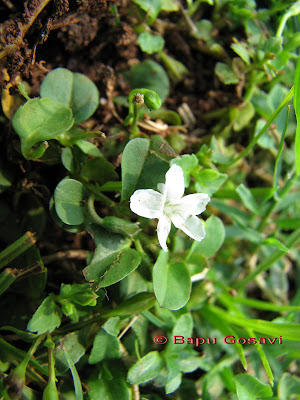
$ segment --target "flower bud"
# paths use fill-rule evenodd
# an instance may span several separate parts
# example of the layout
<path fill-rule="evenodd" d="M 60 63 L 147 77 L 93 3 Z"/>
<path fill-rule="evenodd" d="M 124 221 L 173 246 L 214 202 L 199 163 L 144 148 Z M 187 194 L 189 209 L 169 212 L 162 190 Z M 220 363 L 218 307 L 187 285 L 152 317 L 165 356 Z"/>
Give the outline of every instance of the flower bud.
<path fill-rule="evenodd" d="M 156 92 L 149 89 L 147 90 L 145 90 L 143 94 L 144 94 L 144 102 L 149 110 L 156 110 L 160 108 L 162 104 L 162 102 L 160 98 Z"/>

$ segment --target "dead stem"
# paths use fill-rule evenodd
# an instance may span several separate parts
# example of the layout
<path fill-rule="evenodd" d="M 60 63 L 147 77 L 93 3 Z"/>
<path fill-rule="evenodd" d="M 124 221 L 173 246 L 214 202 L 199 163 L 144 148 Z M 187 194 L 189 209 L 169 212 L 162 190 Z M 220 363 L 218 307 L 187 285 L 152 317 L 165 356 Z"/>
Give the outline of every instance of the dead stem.
<path fill-rule="evenodd" d="M 88 257 L 89 251 L 79 249 L 81 250 L 72 250 L 62 251 L 46 256 L 43 257 L 43 260 L 44 264 L 48 264 L 53 262 L 55 261 L 59 261 L 67 259 L 73 259 L 84 260 Z"/>
<path fill-rule="evenodd" d="M 135 315 L 131 321 L 129 323 L 123 330 L 119 335 L 118 338 L 120 340 L 133 324 L 138 318 L 140 316 L 136 315 Z"/>

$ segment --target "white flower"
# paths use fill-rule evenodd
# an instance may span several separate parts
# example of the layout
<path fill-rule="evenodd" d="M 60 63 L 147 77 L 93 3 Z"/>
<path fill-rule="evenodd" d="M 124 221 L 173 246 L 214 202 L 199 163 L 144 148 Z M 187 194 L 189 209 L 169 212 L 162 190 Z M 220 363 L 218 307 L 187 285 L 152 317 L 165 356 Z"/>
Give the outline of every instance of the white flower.
<path fill-rule="evenodd" d="M 207 204 L 211 198 L 206 194 L 191 194 L 183 197 L 185 188 L 183 171 L 181 167 L 175 164 L 166 172 L 165 184 L 161 183 L 157 185 L 159 192 L 152 189 L 141 189 L 134 192 L 130 199 L 130 207 L 133 212 L 143 217 L 152 219 L 157 217 L 158 221 L 157 232 L 159 243 L 164 251 L 168 251 L 166 243 L 171 227 L 171 222 L 193 239 L 200 242 L 206 235 L 203 223 L 196 215 L 201 214 L 205 209 Z"/>

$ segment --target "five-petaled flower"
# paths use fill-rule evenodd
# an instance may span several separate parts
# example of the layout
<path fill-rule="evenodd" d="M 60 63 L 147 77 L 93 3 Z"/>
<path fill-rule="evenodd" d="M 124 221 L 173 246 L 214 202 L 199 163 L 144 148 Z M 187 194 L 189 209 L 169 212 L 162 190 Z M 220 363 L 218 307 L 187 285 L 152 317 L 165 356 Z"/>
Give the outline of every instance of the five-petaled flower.
<path fill-rule="evenodd" d="M 175 227 L 180 229 L 193 239 L 200 242 L 205 236 L 205 231 L 203 223 L 196 215 L 201 214 L 206 208 L 207 203 L 210 201 L 210 197 L 206 194 L 197 193 L 188 195 L 183 197 L 185 188 L 183 171 L 181 167 L 173 164 L 166 174 L 165 183 L 159 183 L 157 186 L 159 192 L 152 189 L 141 189 L 134 192 L 130 199 L 130 207 L 132 211 L 140 216 L 151 219 L 158 218 L 157 232 L 159 243 L 164 251 L 168 251 L 166 242 L 171 228 L 171 221 Z"/>

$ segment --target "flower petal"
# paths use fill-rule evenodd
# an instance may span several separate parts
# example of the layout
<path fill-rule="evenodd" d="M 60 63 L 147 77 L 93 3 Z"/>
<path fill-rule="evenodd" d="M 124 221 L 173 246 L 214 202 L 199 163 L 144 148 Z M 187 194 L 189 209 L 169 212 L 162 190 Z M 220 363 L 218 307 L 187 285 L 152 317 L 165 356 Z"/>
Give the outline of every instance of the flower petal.
<path fill-rule="evenodd" d="M 153 218 L 160 218 L 163 211 L 164 199 L 163 195 L 151 189 L 141 189 L 134 192 L 130 199 L 130 207 L 133 212 L 143 217 L 152 219 Z"/>
<path fill-rule="evenodd" d="M 190 216 L 180 228 L 181 230 L 193 239 L 199 242 L 203 240 L 206 235 L 205 228 L 204 230 L 204 225 L 200 219 L 198 217 L 194 216 Z"/>
<path fill-rule="evenodd" d="M 197 215 L 202 213 L 206 208 L 207 203 L 210 201 L 210 197 L 206 194 L 202 193 L 197 193 L 195 194 L 191 194 L 183 197 L 180 202 L 184 209 L 188 212 L 189 215 Z"/>
<path fill-rule="evenodd" d="M 169 199 L 179 199 L 183 196 L 185 188 L 183 171 L 181 167 L 175 164 L 171 166 L 171 168 L 167 171 L 166 175 L 165 186 L 165 190 L 166 198 Z"/>
<path fill-rule="evenodd" d="M 169 234 L 171 227 L 171 221 L 167 216 L 163 215 L 164 216 L 161 216 L 158 222 L 157 229 L 157 233 L 159 242 L 162 248 L 166 253 L 168 250 L 166 243 L 167 238 Z"/>

